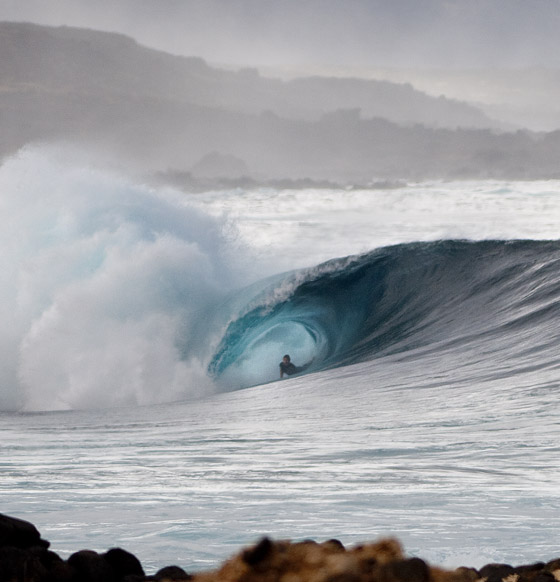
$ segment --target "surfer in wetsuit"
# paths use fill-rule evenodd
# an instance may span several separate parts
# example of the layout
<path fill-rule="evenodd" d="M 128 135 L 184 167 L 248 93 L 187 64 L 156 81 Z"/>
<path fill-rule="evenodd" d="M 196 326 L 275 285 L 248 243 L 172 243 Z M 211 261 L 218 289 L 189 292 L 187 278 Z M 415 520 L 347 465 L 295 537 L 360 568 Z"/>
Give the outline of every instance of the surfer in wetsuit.
<path fill-rule="evenodd" d="M 299 370 L 291 361 L 290 357 L 287 353 L 283 358 L 282 362 L 279 364 L 280 370 L 280 378 L 283 378 L 284 374 L 289 375 L 287 376 L 297 373 Z"/>

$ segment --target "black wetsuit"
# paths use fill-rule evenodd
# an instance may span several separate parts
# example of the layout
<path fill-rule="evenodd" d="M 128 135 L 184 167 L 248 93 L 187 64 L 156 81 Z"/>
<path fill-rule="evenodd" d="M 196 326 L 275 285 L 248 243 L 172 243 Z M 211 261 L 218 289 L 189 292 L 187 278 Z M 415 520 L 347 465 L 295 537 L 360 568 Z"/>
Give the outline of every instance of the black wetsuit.
<path fill-rule="evenodd" d="M 286 363 L 282 361 L 279 365 L 281 373 L 282 374 L 292 375 L 298 372 L 300 370 L 291 362 Z"/>

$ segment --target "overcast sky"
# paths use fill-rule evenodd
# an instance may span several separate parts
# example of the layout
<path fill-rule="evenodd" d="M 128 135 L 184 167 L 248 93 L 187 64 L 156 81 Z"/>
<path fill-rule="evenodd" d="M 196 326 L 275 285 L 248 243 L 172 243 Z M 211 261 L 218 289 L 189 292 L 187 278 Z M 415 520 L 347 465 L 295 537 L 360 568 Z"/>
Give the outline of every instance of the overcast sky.
<path fill-rule="evenodd" d="M 268 65 L 312 65 L 370 67 L 523 67 L 536 65 L 560 67 L 560 0 L 0 0 L 0 20 L 16 20 L 52 25 L 70 25 L 127 33 L 143 44 L 177 54 L 200 56 L 214 63 L 257 66 Z"/>

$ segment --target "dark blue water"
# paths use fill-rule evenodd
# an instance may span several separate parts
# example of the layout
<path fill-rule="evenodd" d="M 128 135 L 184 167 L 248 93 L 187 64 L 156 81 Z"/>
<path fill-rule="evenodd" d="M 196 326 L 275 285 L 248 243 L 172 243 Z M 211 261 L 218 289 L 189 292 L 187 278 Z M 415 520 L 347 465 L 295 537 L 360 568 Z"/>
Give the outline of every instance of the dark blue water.
<path fill-rule="evenodd" d="M 274 358 L 269 347 L 273 347 L 278 357 L 286 350 L 300 363 L 312 361 L 309 372 L 337 367 L 419 349 L 462 350 L 466 348 L 483 353 L 491 347 L 492 351 L 509 353 L 513 371 L 516 366 L 515 359 L 531 353 L 534 366 L 545 366 L 557 361 L 553 349 L 559 337 L 560 321 L 560 244 L 556 241 L 451 241 L 405 244 L 378 249 L 366 254 L 330 261 L 317 267 L 279 277 L 266 288 L 255 293 L 254 287 L 245 292 L 246 303 L 240 309 L 239 317 L 231 322 L 208 369 L 214 377 L 229 376 L 230 369 L 259 370 L 264 358 Z M 247 385 L 256 383 L 253 375 L 249 374 Z"/>

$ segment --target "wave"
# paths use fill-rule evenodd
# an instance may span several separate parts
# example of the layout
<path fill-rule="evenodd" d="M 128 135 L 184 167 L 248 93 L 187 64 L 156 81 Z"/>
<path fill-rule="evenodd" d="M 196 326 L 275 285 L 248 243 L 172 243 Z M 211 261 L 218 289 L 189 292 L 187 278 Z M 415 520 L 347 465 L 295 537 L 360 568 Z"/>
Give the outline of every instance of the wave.
<path fill-rule="evenodd" d="M 277 278 L 262 289 L 244 290 L 248 302 L 229 325 L 209 367 L 209 373 L 225 386 L 240 387 L 276 379 L 279 359 L 286 351 L 297 363 L 312 362 L 308 371 L 335 368 L 396 354 L 415 353 L 430 349 L 459 351 L 474 344 L 479 354 L 504 352 L 512 360 L 529 353 L 534 360 L 538 352 L 546 351 L 553 362 L 560 324 L 560 243 L 556 241 L 450 241 L 404 244 L 379 249 L 363 255 L 330 261 L 314 269 L 306 269 Z"/>
<path fill-rule="evenodd" d="M 0 410 L 42 410 L 115 407 L 176 401 L 278 380 L 278 365 L 285 352 L 308 372 L 337 368 L 390 355 L 464 349 L 466 345 L 512 359 L 516 354 L 525 366 L 553 365 L 558 337 L 559 243 L 555 241 L 447 241 L 395 245 L 262 279 L 263 261 L 258 261 L 227 218 L 211 216 L 179 192 L 153 190 L 86 163 L 69 162 L 66 150 L 27 148 L 0 166 L 0 210 L 6 219 L 0 234 L 0 312 L 4 326 L 0 333 Z"/>

